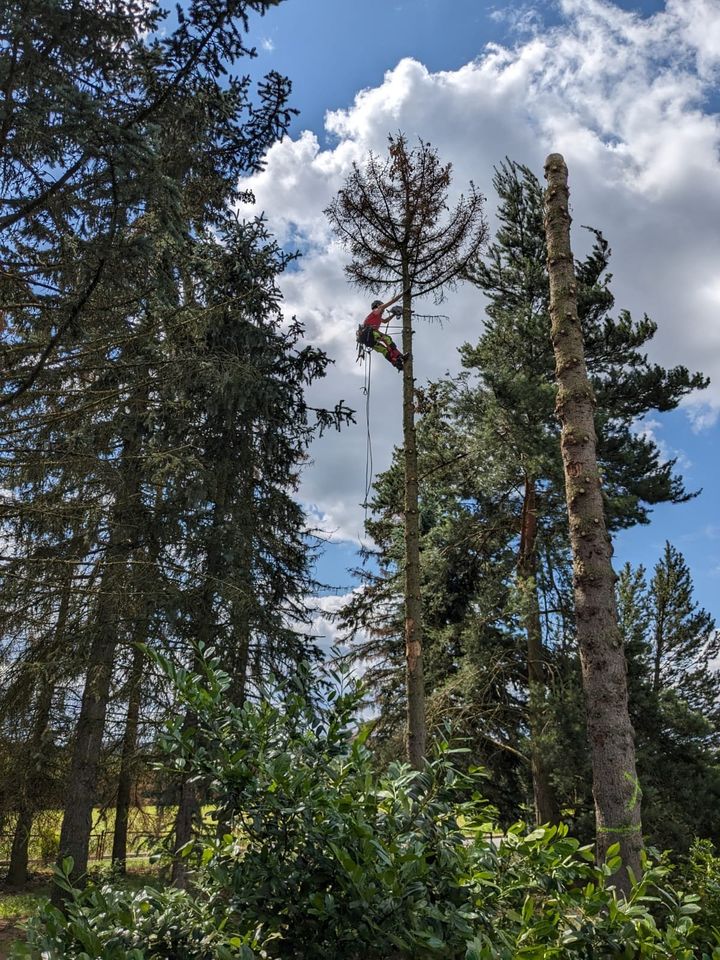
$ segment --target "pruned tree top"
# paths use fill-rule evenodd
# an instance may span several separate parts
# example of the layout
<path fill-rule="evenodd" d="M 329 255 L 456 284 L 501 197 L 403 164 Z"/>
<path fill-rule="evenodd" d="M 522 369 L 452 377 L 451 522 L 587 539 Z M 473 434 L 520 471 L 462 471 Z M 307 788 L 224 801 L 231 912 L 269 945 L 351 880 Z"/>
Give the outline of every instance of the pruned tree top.
<path fill-rule="evenodd" d="M 350 251 L 352 259 L 346 270 L 349 279 L 361 288 L 376 290 L 409 282 L 415 296 L 433 293 L 440 299 L 444 288 L 459 278 L 488 237 L 483 208 L 484 198 L 471 181 L 467 192 L 451 207 L 448 201 L 452 164 L 442 164 L 434 147 L 421 140 L 410 150 L 405 136 L 389 137 L 389 150 L 386 159 L 371 152 L 363 167 L 355 164 L 344 185 L 331 205 L 325 211 L 337 235 Z"/>

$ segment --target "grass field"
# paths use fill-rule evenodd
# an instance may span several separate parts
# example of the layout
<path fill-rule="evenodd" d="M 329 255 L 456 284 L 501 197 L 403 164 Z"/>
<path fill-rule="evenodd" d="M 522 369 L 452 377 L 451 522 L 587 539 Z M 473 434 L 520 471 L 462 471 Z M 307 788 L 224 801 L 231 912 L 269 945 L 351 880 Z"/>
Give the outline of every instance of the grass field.
<path fill-rule="evenodd" d="M 170 832 L 176 808 L 149 805 L 142 808 L 133 808 L 130 813 L 128 831 L 128 852 L 146 858 L 146 851 L 150 843 L 160 839 Z M 29 848 L 29 858 L 33 869 L 53 863 L 58 856 L 62 811 L 58 809 L 41 811 L 34 823 Z M 90 846 L 90 856 L 92 860 L 103 860 L 111 855 L 115 816 L 114 809 L 95 808 L 93 815 L 93 822 Z M 0 874 L 8 863 L 12 842 L 13 822 L 9 819 L 0 838 Z"/>

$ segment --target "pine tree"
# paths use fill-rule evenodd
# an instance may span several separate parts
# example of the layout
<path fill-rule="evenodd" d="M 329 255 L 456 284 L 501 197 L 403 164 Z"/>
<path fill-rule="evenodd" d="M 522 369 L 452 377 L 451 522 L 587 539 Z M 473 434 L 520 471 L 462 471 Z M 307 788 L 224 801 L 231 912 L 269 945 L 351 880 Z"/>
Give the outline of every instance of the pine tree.
<path fill-rule="evenodd" d="M 412 298 L 431 293 L 441 296 L 443 288 L 454 283 L 485 240 L 486 229 L 482 213 L 482 198 L 471 183 L 468 198 L 460 197 L 454 210 L 446 216 L 448 192 L 451 180 L 451 165 L 442 166 L 435 150 L 422 141 L 411 151 L 403 135 L 389 140 L 389 157 L 384 162 L 371 153 L 363 171 L 356 165 L 334 202 L 326 212 L 337 234 L 349 250 L 352 258 L 346 274 L 361 288 L 374 291 L 396 287 L 403 291 L 403 352 L 406 358 L 403 373 L 404 515 L 405 554 L 404 561 L 405 641 L 407 699 L 407 754 L 414 767 L 421 767 L 426 753 L 426 726 L 422 642 L 422 603 L 420 577 L 420 539 L 418 497 L 418 476 L 414 405 Z"/>
<path fill-rule="evenodd" d="M 720 641 L 713 617 L 694 601 L 691 575 L 683 556 L 667 541 L 663 555 L 655 567 L 650 587 L 650 602 L 652 641 L 653 689 L 656 694 L 665 689 L 672 688 L 679 692 L 693 708 L 710 716 L 718 716 L 720 705 L 715 677 L 711 677 L 710 665 L 720 654 Z"/>
<path fill-rule="evenodd" d="M 659 572 L 664 580 L 668 569 L 681 570 L 689 605 L 681 601 L 680 607 L 692 608 L 692 582 L 681 555 L 667 543 L 664 554 L 657 565 L 650 586 L 643 566 L 633 570 L 628 564 L 621 570 L 617 586 L 619 614 L 627 658 L 631 716 L 636 733 L 639 775 L 643 786 L 643 824 L 654 845 L 687 853 L 695 836 L 709 837 L 716 841 L 720 834 L 718 803 L 720 796 L 720 767 L 718 763 L 718 730 L 717 711 L 706 707 L 717 702 L 718 675 L 716 668 L 703 657 L 703 650 L 707 637 L 702 630 L 696 636 L 697 656 L 691 672 L 694 683 L 655 685 L 657 620 L 657 599 L 653 585 Z M 669 674 L 683 677 L 688 646 L 667 644 L 664 663 Z M 695 610 L 698 625 L 709 626 L 705 612 Z M 710 693 L 709 703 L 695 696 L 697 689 Z"/>
<path fill-rule="evenodd" d="M 548 726 L 545 714 L 547 651 L 543 646 L 539 591 L 543 574 L 538 561 L 543 541 L 555 537 L 562 522 L 564 490 L 554 414 L 554 358 L 549 335 L 549 295 L 543 215 L 543 200 L 541 184 L 527 167 L 507 160 L 495 172 L 494 185 L 500 199 L 498 233 L 487 254 L 469 265 L 468 275 L 489 298 L 485 330 L 476 346 L 463 348 L 463 364 L 480 378 L 476 388 L 457 391 L 457 417 L 498 458 L 507 461 L 506 483 L 522 490 L 517 572 L 522 597 L 528 649 L 529 716 L 537 822 L 556 819 L 557 811 L 540 731 Z M 674 462 L 664 462 L 654 441 L 638 433 L 634 421 L 651 410 L 673 409 L 688 391 L 707 385 L 706 378 L 679 367 L 668 370 L 650 364 L 640 349 L 653 335 L 657 327 L 646 317 L 638 324 L 624 311 L 617 320 L 610 315 L 615 302 L 609 286 L 609 246 L 599 231 L 593 231 L 594 243 L 590 255 L 575 264 L 578 292 L 578 311 L 584 335 L 588 373 L 598 398 L 598 457 L 602 467 L 609 528 L 616 529 L 647 520 L 649 505 L 660 502 L 682 502 L 689 497 L 673 470 Z"/>
<path fill-rule="evenodd" d="M 514 799 L 509 788 L 500 802 L 508 809 L 525 795 L 525 772 L 535 756 L 545 768 L 543 796 L 554 791 L 563 810 L 573 809 L 578 830 L 585 832 L 582 751 L 584 728 L 575 687 L 580 679 L 574 652 L 574 615 L 567 571 L 569 556 L 558 424 L 554 414 L 554 358 L 550 339 L 549 298 L 541 184 L 528 168 L 508 160 L 495 173 L 500 229 L 485 255 L 468 265 L 468 276 L 488 298 L 485 328 L 477 343 L 461 349 L 464 372 L 417 392 L 420 501 L 423 530 L 422 565 L 429 699 L 440 698 L 449 710 L 452 699 L 444 690 L 484 657 L 502 672 L 524 699 L 504 705 L 501 690 L 493 707 L 477 698 L 467 684 L 452 717 L 474 741 L 474 760 L 493 764 L 493 787 L 510 772 L 505 761 L 513 757 Z M 683 502 L 688 496 L 673 464 L 664 461 L 652 439 L 638 434 L 635 420 L 653 410 L 673 409 L 690 390 L 706 385 L 706 378 L 678 367 L 667 370 L 650 364 L 642 349 L 656 329 L 651 320 L 633 321 L 625 311 L 613 317 L 614 301 L 609 283 L 609 246 L 597 230 L 589 256 L 575 263 L 589 377 L 602 403 L 598 455 L 608 486 L 604 489 L 610 530 L 647 521 L 651 505 L 658 502 Z M 391 651 L 398 621 L 389 618 L 398 589 L 393 576 L 398 560 L 396 504 L 401 490 L 398 458 L 389 472 L 378 477 L 368 530 L 376 546 L 374 556 L 381 569 L 380 578 L 365 570 L 366 585 L 345 610 L 347 629 L 369 632 L 371 640 L 357 652 L 362 659 L 373 658 L 368 678 L 381 706 L 381 729 L 391 730 L 398 704 Z M 532 628 L 541 637 L 542 687 L 534 704 L 527 703 L 528 655 L 523 669 L 518 660 L 519 646 Z M 523 756 L 488 754 L 482 741 L 489 731 L 480 722 L 471 730 L 461 717 L 474 708 L 477 716 L 502 718 L 505 731 L 494 729 L 494 740 L 517 746 Z M 473 624 L 495 623 L 502 619 L 505 642 L 498 646 L 489 631 Z M 540 823 L 553 815 L 536 803 L 536 816 Z M 534 791 L 543 772 L 536 762 L 533 780 Z M 534 530 L 522 519 L 534 516 Z M 573 761 L 566 764 L 570 741 Z"/>

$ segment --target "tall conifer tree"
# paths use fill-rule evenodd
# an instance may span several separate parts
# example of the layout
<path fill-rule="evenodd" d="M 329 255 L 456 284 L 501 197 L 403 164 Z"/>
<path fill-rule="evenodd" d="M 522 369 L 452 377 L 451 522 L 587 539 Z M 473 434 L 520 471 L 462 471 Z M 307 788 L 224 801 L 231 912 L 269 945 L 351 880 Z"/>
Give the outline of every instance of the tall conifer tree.
<path fill-rule="evenodd" d="M 441 296 L 443 288 L 456 282 L 487 236 L 480 195 L 471 183 L 468 198 L 460 197 L 453 211 L 446 215 L 451 177 L 451 165 L 441 165 L 436 151 L 423 141 L 411 151 L 403 135 L 389 139 L 389 158 L 384 161 L 371 154 L 363 170 L 356 165 L 333 203 L 326 212 L 336 232 L 353 257 L 346 271 L 351 280 L 365 290 L 376 291 L 399 287 L 403 292 L 403 349 L 406 359 L 403 370 L 404 519 L 405 552 L 404 559 L 405 645 L 407 700 L 407 755 L 414 767 L 421 767 L 426 753 L 426 726 L 422 644 L 422 603 L 420 573 L 420 542 L 417 451 L 415 430 L 412 298 L 434 293 Z"/>

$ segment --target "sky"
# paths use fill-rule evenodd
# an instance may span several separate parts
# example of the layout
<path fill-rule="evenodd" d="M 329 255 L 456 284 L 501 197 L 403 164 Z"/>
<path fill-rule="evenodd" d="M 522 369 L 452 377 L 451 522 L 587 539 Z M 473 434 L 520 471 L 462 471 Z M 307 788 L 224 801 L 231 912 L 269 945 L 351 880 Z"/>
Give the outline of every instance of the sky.
<path fill-rule="evenodd" d="M 649 356 L 668 366 L 681 364 L 711 376 L 711 386 L 668 415 L 654 414 L 637 428 L 652 433 L 667 458 L 676 458 L 689 490 L 702 491 L 690 503 L 655 508 L 651 524 L 622 533 L 615 541 L 615 567 L 627 561 L 653 567 L 667 538 L 684 553 L 692 569 L 698 600 L 720 620 L 720 517 L 717 476 L 720 465 L 720 101 L 717 94 L 720 65 L 720 0 L 560 0 L 532 3 L 491 3 L 473 0 L 286 0 L 250 26 L 258 54 L 253 74 L 276 70 L 292 78 L 296 117 L 289 137 L 269 150 L 265 170 L 246 180 L 257 202 L 246 214 L 263 212 L 281 243 L 302 250 L 302 260 L 282 281 L 287 316 L 296 315 L 306 326 L 307 336 L 335 361 L 328 376 L 311 392 L 312 403 L 332 406 L 339 398 L 358 411 L 356 425 L 316 440 L 299 494 L 329 541 L 317 573 L 330 587 L 322 604 L 330 611 L 356 583 L 351 573 L 362 537 L 366 425 L 362 367 L 356 363 L 355 328 L 368 312 L 368 298 L 349 286 L 342 271 L 347 257 L 333 237 L 323 213 L 355 161 L 385 150 L 388 133 L 429 140 L 454 168 L 453 188 L 459 192 L 471 179 L 485 195 L 490 231 L 494 230 L 493 166 L 507 157 L 527 164 L 540 176 L 548 152 L 563 152 L 569 168 L 574 252 L 580 256 L 589 244 L 582 223 L 600 228 L 610 242 L 616 307 L 651 316 L 659 325 Z M 467 286 L 450 295 L 440 311 L 451 319 L 443 328 L 420 326 L 413 350 L 417 385 L 459 369 L 459 345 L 479 339 L 485 305 L 478 291 Z M 376 354 L 372 370 L 370 422 L 375 472 L 385 469 L 401 436 L 401 376 Z M 417 311 L 431 313 L 433 304 L 419 302 Z"/>

